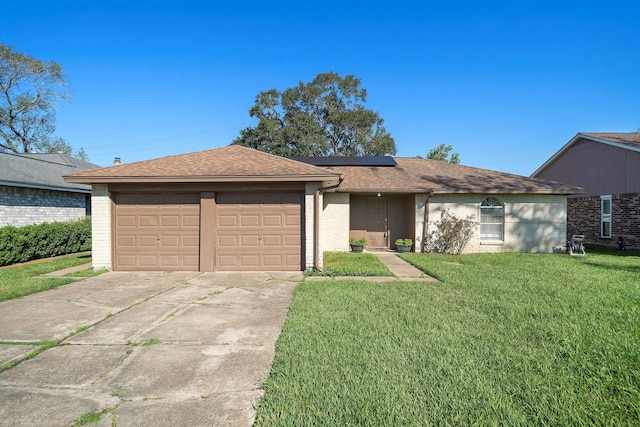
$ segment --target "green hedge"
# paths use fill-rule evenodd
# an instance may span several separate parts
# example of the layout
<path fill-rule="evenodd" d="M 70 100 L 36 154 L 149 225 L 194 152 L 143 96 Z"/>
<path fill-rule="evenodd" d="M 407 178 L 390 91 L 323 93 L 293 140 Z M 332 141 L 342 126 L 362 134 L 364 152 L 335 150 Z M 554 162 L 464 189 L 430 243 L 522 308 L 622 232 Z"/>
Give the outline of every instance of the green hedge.
<path fill-rule="evenodd" d="M 7 226 L 0 228 L 0 266 L 8 265 L 43 258 L 91 250 L 91 217 L 86 217 L 81 219 L 68 222 L 57 222 L 29 225 L 21 227 Z"/>

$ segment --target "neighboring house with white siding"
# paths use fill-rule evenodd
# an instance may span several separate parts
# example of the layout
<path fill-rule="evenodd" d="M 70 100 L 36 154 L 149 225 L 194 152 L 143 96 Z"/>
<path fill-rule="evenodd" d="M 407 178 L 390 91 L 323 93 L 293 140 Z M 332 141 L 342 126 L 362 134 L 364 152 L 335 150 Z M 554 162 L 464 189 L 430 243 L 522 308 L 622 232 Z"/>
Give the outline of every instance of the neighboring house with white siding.
<path fill-rule="evenodd" d="M 365 237 L 371 250 L 394 250 L 396 238 L 410 238 L 415 242 L 414 250 L 422 251 L 425 236 L 431 232 L 443 209 L 449 209 L 459 217 L 472 219 L 477 224 L 465 252 L 521 251 L 526 252 L 549 252 L 565 246 L 567 195 L 581 192 L 579 188 L 548 181 L 431 160 L 387 157 L 284 158 L 235 145 L 221 148 L 114 166 L 66 175 L 65 182 L 93 184 L 93 205 L 92 226 L 94 267 L 116 270 L 184 270 L 205 271 L 228 270 L 300 270 L 323 267 L 323 251 L 349 251 L 349 237 Z"/>
<path fill-rule="evenodd" d="M 558 181 L 585 188 L 584 194 L 570 196 L 568 200 L 567 222 L 568 234 L 584 234 L 586 242 L 615 246 L 621 238 L 626 247 L 640 247 L 640 133 L 579 133 L 566 144 L 533 173 L 532 177 Z"/>
<path fill-rule="evenodd" d="M 91 186 L 83 184 L 73 184 L 64 182 L 63 175 L 84 170 L 98 168 L 99 166 L 59 153 L 32 153 L 16 154 L 0 153 L 0 226 L 8 225 L 19 226 L 48 222 L 73 220 L 90 214 L 91 207 L 90 202 Z"/>

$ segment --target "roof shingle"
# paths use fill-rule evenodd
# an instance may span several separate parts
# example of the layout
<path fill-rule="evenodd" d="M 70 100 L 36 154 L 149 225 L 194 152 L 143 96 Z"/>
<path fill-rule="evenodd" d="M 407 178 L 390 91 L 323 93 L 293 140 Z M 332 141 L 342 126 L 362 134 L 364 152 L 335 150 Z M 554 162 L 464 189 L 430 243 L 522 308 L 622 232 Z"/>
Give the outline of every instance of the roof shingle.
<path fill-rule="evenodd" d="M 337 191 L 342 192 L 376 192 L 380 191 L 395 192 L 427 192 L 431 191 L 442 194 L 447 193 L 486 193 L 495 194 L 499 193 L 522 194 L 526 193 L 541 194 L 572 194 L 582 192 L 580 188 L 540 179 L 529 178 L 517 175 L 448 163 L 443 161 L 409 158 L 395 158 L 397 167 L 325 167 L 345 175 L 344 179 Z"/>
<path fill-rule="evenodd" d="M 0 181 L 3 185 L 14 186 L 52 189 L 62 191 L 71 191 L 90 192 L 91 186 L 77 183 L 68 183 L 63 180 L 63 175 L 84 170 L 98 168 L 99 166 L 59 153 L 24 153 L 18 154 L 0 153 Z"/>
<path fill-rule="evenodd" d="M 637 148 L 640 148 L 640 133 L 636 132 L 634 133 L 580 133 L 583 135 L 596 138 L 618 143 L 626 145 Z"/>
<path fill-rule="evenodd" d="M 231 145 L 225 147 L 137 162 L 118 165 L 90 171 L 75 173 L 65 177 L 66 182 L 142 182 L 152 180 L 160 180 L 168 182 L 207 182 L 256 179 L 261 181 L 274 180 L 320 181 L 338 178 L 338 174 L 325 169 L 236 145 Z"/>

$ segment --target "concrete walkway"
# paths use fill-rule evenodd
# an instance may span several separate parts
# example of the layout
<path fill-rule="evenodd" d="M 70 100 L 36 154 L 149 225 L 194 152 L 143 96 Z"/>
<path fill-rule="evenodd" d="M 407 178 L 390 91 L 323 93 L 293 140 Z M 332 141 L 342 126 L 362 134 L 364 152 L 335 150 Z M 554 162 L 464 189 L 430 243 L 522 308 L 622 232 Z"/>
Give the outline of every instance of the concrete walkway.
<path fill-rule="evenodd" d="M 111 272 L 47 291 L 0 303 L 0 366 L 15 360 L 20 363 L 0 373 L 0 426 L 71 426 L 84 415 L 102 413 L 102 420 L 88 425 L 100 427 L 142 425 L 165 426 L 173 425 L 206 426 L 212 425 L 251 426 L 255 416 L 255 405 L 261 396 L 261 383 L 268 375 L 275 350 L 275 343 L 284 322 L 293 291 L 302 276 L 300 272 L 286 273 Z M 42 346 L 44 340 L 61 340 L 57 344 L 30 358 L 25 357 Z"/>
<path fill-rule="evenodd" d="M 392 273 L 394 277 L 376 276 L 336 276 L 332 277 L 326 276 L 310 276 L 305 278 L 306 281 L 322 281 L 330 279 L 339 280 L 358 280 L 374 282 L 407 281 L 418 282 L 438 282 L 438 280 L 432 277 L 427 275 L 423 272 L 402 259 L 394 252 L 367 252 L 377 257 Z"/>
<path fill-rule="evenodd" d="M 401 258 L 395 252 L 370 252 L 374 255 L 389 269 L 396 278 L 402 281 L 430 281 L 437 282 L 436 279 L 427 275 Z"/>

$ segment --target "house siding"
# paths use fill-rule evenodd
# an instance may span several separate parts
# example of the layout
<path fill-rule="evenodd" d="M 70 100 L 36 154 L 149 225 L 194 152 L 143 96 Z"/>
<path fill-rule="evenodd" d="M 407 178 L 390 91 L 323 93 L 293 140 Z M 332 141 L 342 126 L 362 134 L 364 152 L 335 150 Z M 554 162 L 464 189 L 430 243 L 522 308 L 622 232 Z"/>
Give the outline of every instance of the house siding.
<path fill-rule="evenodd" d="M 590 243 L 617 246 L 618 238 L 622 237 L 627 247 L 640 247 L 640 193 L 632 193 L 628 194 L 614 194 L 611 198 L 611 230 L 612 238 L 600 238 L 600 218 L 601 200 L 600 196 L 569 198 L 567 209 L 567 238 L 574 234 L 584 234 L 586 243 Z"/>
<path fill-rule="evenodd" d="M 321 251 L 349 251 L 349 233 L 350 197 L 348 193 L 324 193 L 323 198 L 323 208 L 321 216 Z"/>
<path fill-rule="evenodd" d="M 640 153 L 626 149 L 588 140 L 581 139 L 572 146 L 544 169 L 535 175 L 535 177 L 560 182 L 585 188 L 586 192 L 582 196 L 595 196 L 603 194 L 624 194 L 640 192 Z"/>
<path fill-rule="evenodd" d="M 564 248 L 566 241 L 566 219 L 567 211 L 566 196 L 558 195 L 434 195 L 429 202 L 429 213 L 427 234 L 434 230 L 435 222 L 440 220 L 441 213 L 444 209 L 448 209 L 458 217 L 476 222 L 471 239 L 462 251 L 466 253 L 491 252 L 550 252 Z M 496 197 L 504 203 L 505 210 L 504 223 L 504 240 L 499 242 L 489 242 L 480 240 L 479 235 L 480 230 L 479 219 L 480 203 L 488 196 Z M 422 234 L 422 220 L 424 213 L 424 205 L 427 195 L 417 195 L 416 200 L 416 210 L 415 229 L 418 236 Z"/>
<path fill-rule="evenodd" d="M 93 214 L 92 217 L 92 264 L 94 269 L 106 268 L 111 271 L 112 267 L 112 253 L 111 216 L 112 204 L 107 184 L 94 184 L 91 197 Z"/>
<path fill-rule="evenodd" d="M 80 193 L 59 191 L 21 187 L 0 186 L 0 226 L 12 225 L 18 227 L 33 224 L 37 224 L 46 222 L 69 221 L 86 216 L 86 194 Z"/>

